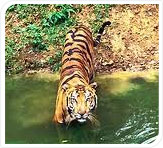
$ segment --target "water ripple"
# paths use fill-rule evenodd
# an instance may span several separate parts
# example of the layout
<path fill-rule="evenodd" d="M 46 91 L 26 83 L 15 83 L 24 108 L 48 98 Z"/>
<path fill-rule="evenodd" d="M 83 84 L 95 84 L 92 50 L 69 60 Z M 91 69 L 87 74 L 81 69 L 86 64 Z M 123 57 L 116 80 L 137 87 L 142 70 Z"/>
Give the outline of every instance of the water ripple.
<path fill-rule="evenodd" d="M 120 142 L 125 143 L 129 143 L 130 140 L 134 141 L 134 143 L 142 143 L 144 144 L 151 143 L 156 140 L 158 132 L 158 117 L 156 111 L 148 110 L 139 110 L 139 112 L 135 112 L 133 113 L 122 127 L 116 131 L 115 135 L 118 137 Z M 150 118 L 147 118 L 148 117 Z"/>

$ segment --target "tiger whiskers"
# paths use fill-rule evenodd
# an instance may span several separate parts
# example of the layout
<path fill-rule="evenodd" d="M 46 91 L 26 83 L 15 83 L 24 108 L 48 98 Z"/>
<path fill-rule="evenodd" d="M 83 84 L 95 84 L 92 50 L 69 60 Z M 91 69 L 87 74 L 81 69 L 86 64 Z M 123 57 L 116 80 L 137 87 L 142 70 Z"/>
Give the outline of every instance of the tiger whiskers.
<path fill-rule="evenodd" d="M 91 124 L 95 125 L 96 126 L 100 126 L 100 123 L 97 119 L 96 115 L 95 115 L 91 113 L 89 113 L 88 118 L 90 120 Z"/>
<path fill-rule="evenodd" d="M 72 121 L 70 121 L 67 123 L 66 130 L 68 129 L 70 124 Z"/>
<path fill-rule="evenodd" d="M 74 119 L 75 118 L 70 117 L 70 115 L 69 114 L 66 118 L 66 120 L 67 126 L 66 128 L 67 130 L 69 126 Z"/>

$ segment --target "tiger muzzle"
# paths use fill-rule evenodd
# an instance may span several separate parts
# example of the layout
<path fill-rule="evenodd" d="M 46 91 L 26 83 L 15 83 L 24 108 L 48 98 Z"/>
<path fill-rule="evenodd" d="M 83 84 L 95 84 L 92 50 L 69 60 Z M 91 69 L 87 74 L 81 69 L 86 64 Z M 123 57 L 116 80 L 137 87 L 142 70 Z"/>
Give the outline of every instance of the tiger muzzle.
<path fill-rule="evenodd" d="M 78 114 L 75 116 L 77 121 L 81 123 L 86 122 L 88 115 L 89 114 L 84 113 L 86 114 Z"/>

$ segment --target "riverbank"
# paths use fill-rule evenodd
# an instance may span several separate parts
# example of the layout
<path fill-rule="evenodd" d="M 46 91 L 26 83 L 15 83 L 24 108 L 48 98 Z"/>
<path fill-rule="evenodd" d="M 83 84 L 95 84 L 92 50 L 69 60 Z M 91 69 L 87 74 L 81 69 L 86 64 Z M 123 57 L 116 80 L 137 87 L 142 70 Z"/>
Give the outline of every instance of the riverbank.
<path fill-rule="evenodd" d="M 11 74 L 26 73 L 48 72 L 52 73 L 60 70 L 62 53 L 66 32 L 71 28 L 81 23 L 89 27 L 92 31 L 95 38 L 102 22 L 109 20 L 112 22 L 111 26 L 107 28 L 101 39 L 101 43 L 96 50 L 95 67 L 97 73 L 112 73 L 120 71 L 136 72 L 159 68 L 159 39 L 158 32 L 159 28 L 158 5 L 150 5 L 147 4 L 143 5 L 14 5 L 9 8 L 6 13 L 6 74 L 13 75 Z M 62 21 L 58 18 L 62 17 Z"/>

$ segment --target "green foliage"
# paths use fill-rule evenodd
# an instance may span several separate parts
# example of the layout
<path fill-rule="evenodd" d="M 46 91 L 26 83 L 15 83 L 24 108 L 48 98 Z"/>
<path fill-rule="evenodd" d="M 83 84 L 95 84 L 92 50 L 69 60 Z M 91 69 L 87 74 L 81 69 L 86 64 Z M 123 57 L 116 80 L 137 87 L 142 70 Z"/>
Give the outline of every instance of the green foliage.
<path fill-rule="evenodd" d="M 5 55 L 6 59 L 5 57 L 6 68 L 6 72 L 7 70 L 9 74 L 14 65 L 13 61 L 15 52 L 14 49 L 15 42 L 13 40 L 9 40 L 6 36 L 6 46 Z"/>
<path fill-rule="evenodd" d="M 109 15 L 109 8 L 115 5 L 107 4 L 97 4 L 95 5 L 94 6 L 94 12 L 96 16 L 96 20 L 100 21 L 100 22 L 104 20 L 101 18 L 107 18 Z"/>
<path fill-rule="evenodd" d="M 22 67 L 19 63 L 16 54 L 17 56 L 17 52 L 15 44 L 16 44 L 15 41 L 6 37 L 5 39 L 6 43 L 5 58 L 5 64 L 6 70 L 5 68 L 6 73 L 10 74 L 14 73 L 18 73 L 18 72 L 22 71 L 23 68 Z"/>
<path fill-rule="evenodd" d="M 49 5 L 41 4 L 37 5 L 31 4 L 14 4 L 16 5 L 11 5 L 7 10 L 6 14 L 13 13 L 14 13 L 19 17 L 17 18 L 21 20 L 26 19 L 25 21 L 28 21 L 31 17 L 33 15 L 36 13 L 37 15 L 37 13 L 42 15 L 46 13 L 45 11 L 47 6 Z"/>
<path fill-rule="evenodd" d="M 61 24 L 66 22 L 67 24 L 66 20 L 67 21 L 69 22 L 70 16 L 71 13 L 75 13 L 75 11 L 72 6 L 71 8 L 70 5 L 67 5 L 67 7 L 63 5 L 59 6 L 61 5 L 56 5 L 56 8 L 59 8 L 57 7 L 61 8 L 61 10 L 57 12 L 54 12 L 50 13 L 47 20 L 43 20 L 46 21 L 43 23 L 46 23 L 42 25 L 45 26 L 45 25 L 52 26 L 53 26 Z"/>
<path fill-rule="evenodd" d="M 78 9 L 76 8 L 72 5 L 35 5 L 21 4 L 17 4 L 9 7 L 6 13 L 6 21 L 10 21 L 11 17 L 15 16 L 18 22 L 19 23 L 15 26 L 13 28 L 11 23 L 10 25 L 12 33 L 18 35 L 18 39 L 17 37 L 13 38 L 13 40 L 9 41 L 10 40 L 6 41 L 6 67 L 11 70 L 13 69 L 13 65 L 16 61 L 12 59 L 17 56 L 18 53 L 14 50 L 20 51 L 26 48 L 28 48 L 28 50 L 32 50 L 33 52 L 37 52 L 48 51 L 49 46 L 54 46 L 57 50 L 58 46 L 63 46 L 65 38 L 65 36 L 70 27 L 76 24 L 76 21 L 74 15 L 77 11 Z M 60 66 L 60 56 L 60 52 L 55 52 L 57 53 L 55 56 L 53 65 L 57 64 L 54 68 L 54 71 L 58 70 Z"/>
<path fill-rule="evenodd" d="M 72 15 L 77 11 L 77 9 L 70 5 L 55 5 L 57 11 L 49 13 L 46 18 L 42 19 L 43 32 L 47 35 L 47 40 L 48 40 L 50 44 L 61 45 L 65 44 L 64 43 L 65 36 L 67 32 L 68 31 L 70 26 L 74 26 L 76 23 L 75 19 Z"/>
<path fill-rule="evenodd" d="M 62 50 L 58 50 L 55 54 L 54 56 L 49 58 L 48 62 L 51 66 L 52 71 L 58 71 L 60 69 L 61 65 L 61 60 L 63 52 Z"/>
<path fill-rule="evenodd" d="M 63 47 L 65 39 L 66 34 L 68 30 L 77 24 L 77 20 L 78 14 L 82 11 L 83 5 L 70 5 L 64 4 L 48 5 L 26 4 L 16 4 L 9 7 L 6 12 L 6 20 L 7 24 L 6 28 L 8 29 L 10 33 L 6 39 L 6 68 L 7 73 L 12 73 L 12 71 L 21 71 L 23 66 L 21 67 L 18 61 L 19 61 L 18 56 L 21 51 L 31 52 L 39 53 L 49 51 L 49 47 L 54 47 L 55 51 L 54 50 L 55 55 L 49 59 L 48 63 L 52 67 L 53 71 L 57 71 L 61 65 L 61 58 L 62 52 L 60 52 L 61 47 Z M 107 17 L 110 5 L 88 5 L 94 8 L 94 12 L 96 16 L 96 20 L 90 22 L 93 32 L 96 33 L 99 28 L 104 17 Z"/>
<path fill-rule="evenodd" d="M 25 37 L 29 38 L 29 42 L 32 46 L 32 50 L 35 51 L 40 51 L 38 52 L 45 50 L 47 50 L 47 45 L 45 44 L 43 39 L 44 33 L 42 33 L 39 27 L 34 24 L 29 24 L 31 25 L 28 25 L 25 31 L 28 32 L 28 35 Z"/>

